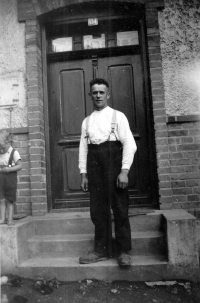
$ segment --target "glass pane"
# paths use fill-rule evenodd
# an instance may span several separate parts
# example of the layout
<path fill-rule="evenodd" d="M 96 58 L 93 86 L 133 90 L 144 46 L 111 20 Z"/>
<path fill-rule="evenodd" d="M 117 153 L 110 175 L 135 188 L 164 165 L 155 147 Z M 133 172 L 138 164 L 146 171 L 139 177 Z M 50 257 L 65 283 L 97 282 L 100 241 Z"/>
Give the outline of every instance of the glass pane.
<path fill-rule="evenodd" d="M 72 51 L 72 37 L 67 37 L 63 38 L 59 38 L 52 40 L 52 48 L 53 52 L 57 52 Z"/>
<path fill-rule="evenodd" d="M 138 35 L 138 31 L 129 31 L 125 32 L 118 32 L 117 35 L 117 46 L 121 46 L 134 45 L 138 45 L 139 43 Z"/>
<path fill-rule="evenodd" d="M 88 35 L 83 36 L 83 41 L 84 49 L 92 49 L 105 48 L 105 34 L 102 34 L 98 36 Z"/>

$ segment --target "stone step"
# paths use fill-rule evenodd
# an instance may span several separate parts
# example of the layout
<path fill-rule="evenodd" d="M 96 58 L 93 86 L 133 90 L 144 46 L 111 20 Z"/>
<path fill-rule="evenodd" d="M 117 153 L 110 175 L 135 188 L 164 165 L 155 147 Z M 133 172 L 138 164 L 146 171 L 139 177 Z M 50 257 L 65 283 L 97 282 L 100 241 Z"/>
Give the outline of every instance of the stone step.
<path fill-rule="evenodd" d="M 47 235 L 68 234 L 85 234 L 94 233 L 94 226 L 90 218 L 90 214 L 87 212 L 69 213 L 58 214 L 54 213 L 40 219 L 35 220 L 35 235 Z M 129 215 L 131 227 L 132 232 L 139 231 L 147 231 L 145 230 L 152 231 L 161 230 L 161 224 L 162 216 L 158 214 L 159 215 L 136 215 L 136 213 L 130 213 Z M 113 227 L 114 229 L 114 222 Z"/>
<path fill-rule="evenodd" d="M 67 256 L 70 257 L 77 257 L 82 256 L 84 252 L 93 250 L 94 244 L 94 234 L 71 234 L 67 235 L 37 235 L 28 240 L 29 252 L 29 258 L 41 256 L 40 257 L 47 258 L 45 257 L 58 258 Z M 165 244 L 164 233 L 157 231 L 149 231 L 147 232 L 132 232 L 132 252 L 131 250 L 132 255 L 147 254 L 163 254 L 165 250 Z"/>
<path fill-rule="evenodd" d="M 119 267 L 116 259 L 111 259 L 91 264 L 85 264 L 83 265 L 79 264 L 78 258 L 40 258 L 33 258 L 21 263 L 17 269 L 17 274 L 21 276 L 35 279 L 43 277 L 47 279 L 55 277 L 61 281 L 75 281 L 87 279 L 94 279 L 106 281 L 120 280 L 133 281 L 156 281 L 172 279 L 176 278 L 174 272 L 172 272 L 171 268 L 168 264 L 167 260 L 162 256 L 158 255 L 149 256 L 141 255 L 132 256 L 131 266 L 127 268 L 121 268 Z"/>

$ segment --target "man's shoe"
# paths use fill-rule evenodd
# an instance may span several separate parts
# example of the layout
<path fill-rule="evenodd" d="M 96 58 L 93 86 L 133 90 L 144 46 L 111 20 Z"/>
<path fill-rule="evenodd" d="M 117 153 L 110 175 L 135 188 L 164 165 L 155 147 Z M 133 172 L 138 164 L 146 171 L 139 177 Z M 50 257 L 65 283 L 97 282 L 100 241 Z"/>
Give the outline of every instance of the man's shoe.
<path fill-rule="evenodd" d="M 130 266 L 131 264 L 131 257 L 128 253 L 124 252 L 120 253 L 120 254 L 118 258 L 118 262 L 119 266 Z"/>
<path fill-rule="evenodd" d="M 107 260 L 108 258 L 105 254 L 99 253 L 98 253 L 94 251 L 95 252 L 88 252 L 86 255 L 79 258 L 79 263 L 82 264 L 88 264 L 97 262 Z"/>

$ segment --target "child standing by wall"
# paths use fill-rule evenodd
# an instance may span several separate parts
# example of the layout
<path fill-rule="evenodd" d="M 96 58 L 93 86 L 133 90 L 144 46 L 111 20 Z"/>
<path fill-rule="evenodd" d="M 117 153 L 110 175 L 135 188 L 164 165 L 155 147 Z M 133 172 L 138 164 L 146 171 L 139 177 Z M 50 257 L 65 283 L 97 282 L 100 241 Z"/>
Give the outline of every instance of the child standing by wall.
<path fill-rule="evenodd" d="M 19 154 L 16 150 L 11 147 L 10 142 L 10 134 L 6 131 L 0 131 L 0 205 L 1 215 L 0 224 L 6 224 L 6 207 L 8 211 L 8 220 L 7 222 L 8 226 L 12 226 L 14 224 L 13 222 L 14 202 L 16 201 L 17 181 L 17 171 L 21 170 L 22 168 L 21 158 Z"/>

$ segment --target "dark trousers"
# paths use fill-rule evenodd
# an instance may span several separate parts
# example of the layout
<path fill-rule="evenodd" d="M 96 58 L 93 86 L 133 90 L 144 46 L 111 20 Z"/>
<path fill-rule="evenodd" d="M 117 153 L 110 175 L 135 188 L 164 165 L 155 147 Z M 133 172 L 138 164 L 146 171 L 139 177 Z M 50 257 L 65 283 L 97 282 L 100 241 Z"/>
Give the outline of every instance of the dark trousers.
<path fill-rule="evenodd" d="M 109 257 L 112 255 L 111 246 L 112 233 L 110 207 L 112 208 L 114 217 L 116 246 L 118 252 L 126 252 L 131 250 L 131 232 L 128 214 L 128 189 L 121 189 L 116 186 L 117 177 L 121 171 L 122 161 L 122 147 L 120 142 L 116 141 L 107 141 L 99 145 L 89 144 L 88 149 L 87 166 L 90 197 L 90 207 L 91 219 L 95 227 L 95 244 L 94 251 L 107 254 Z"/>

